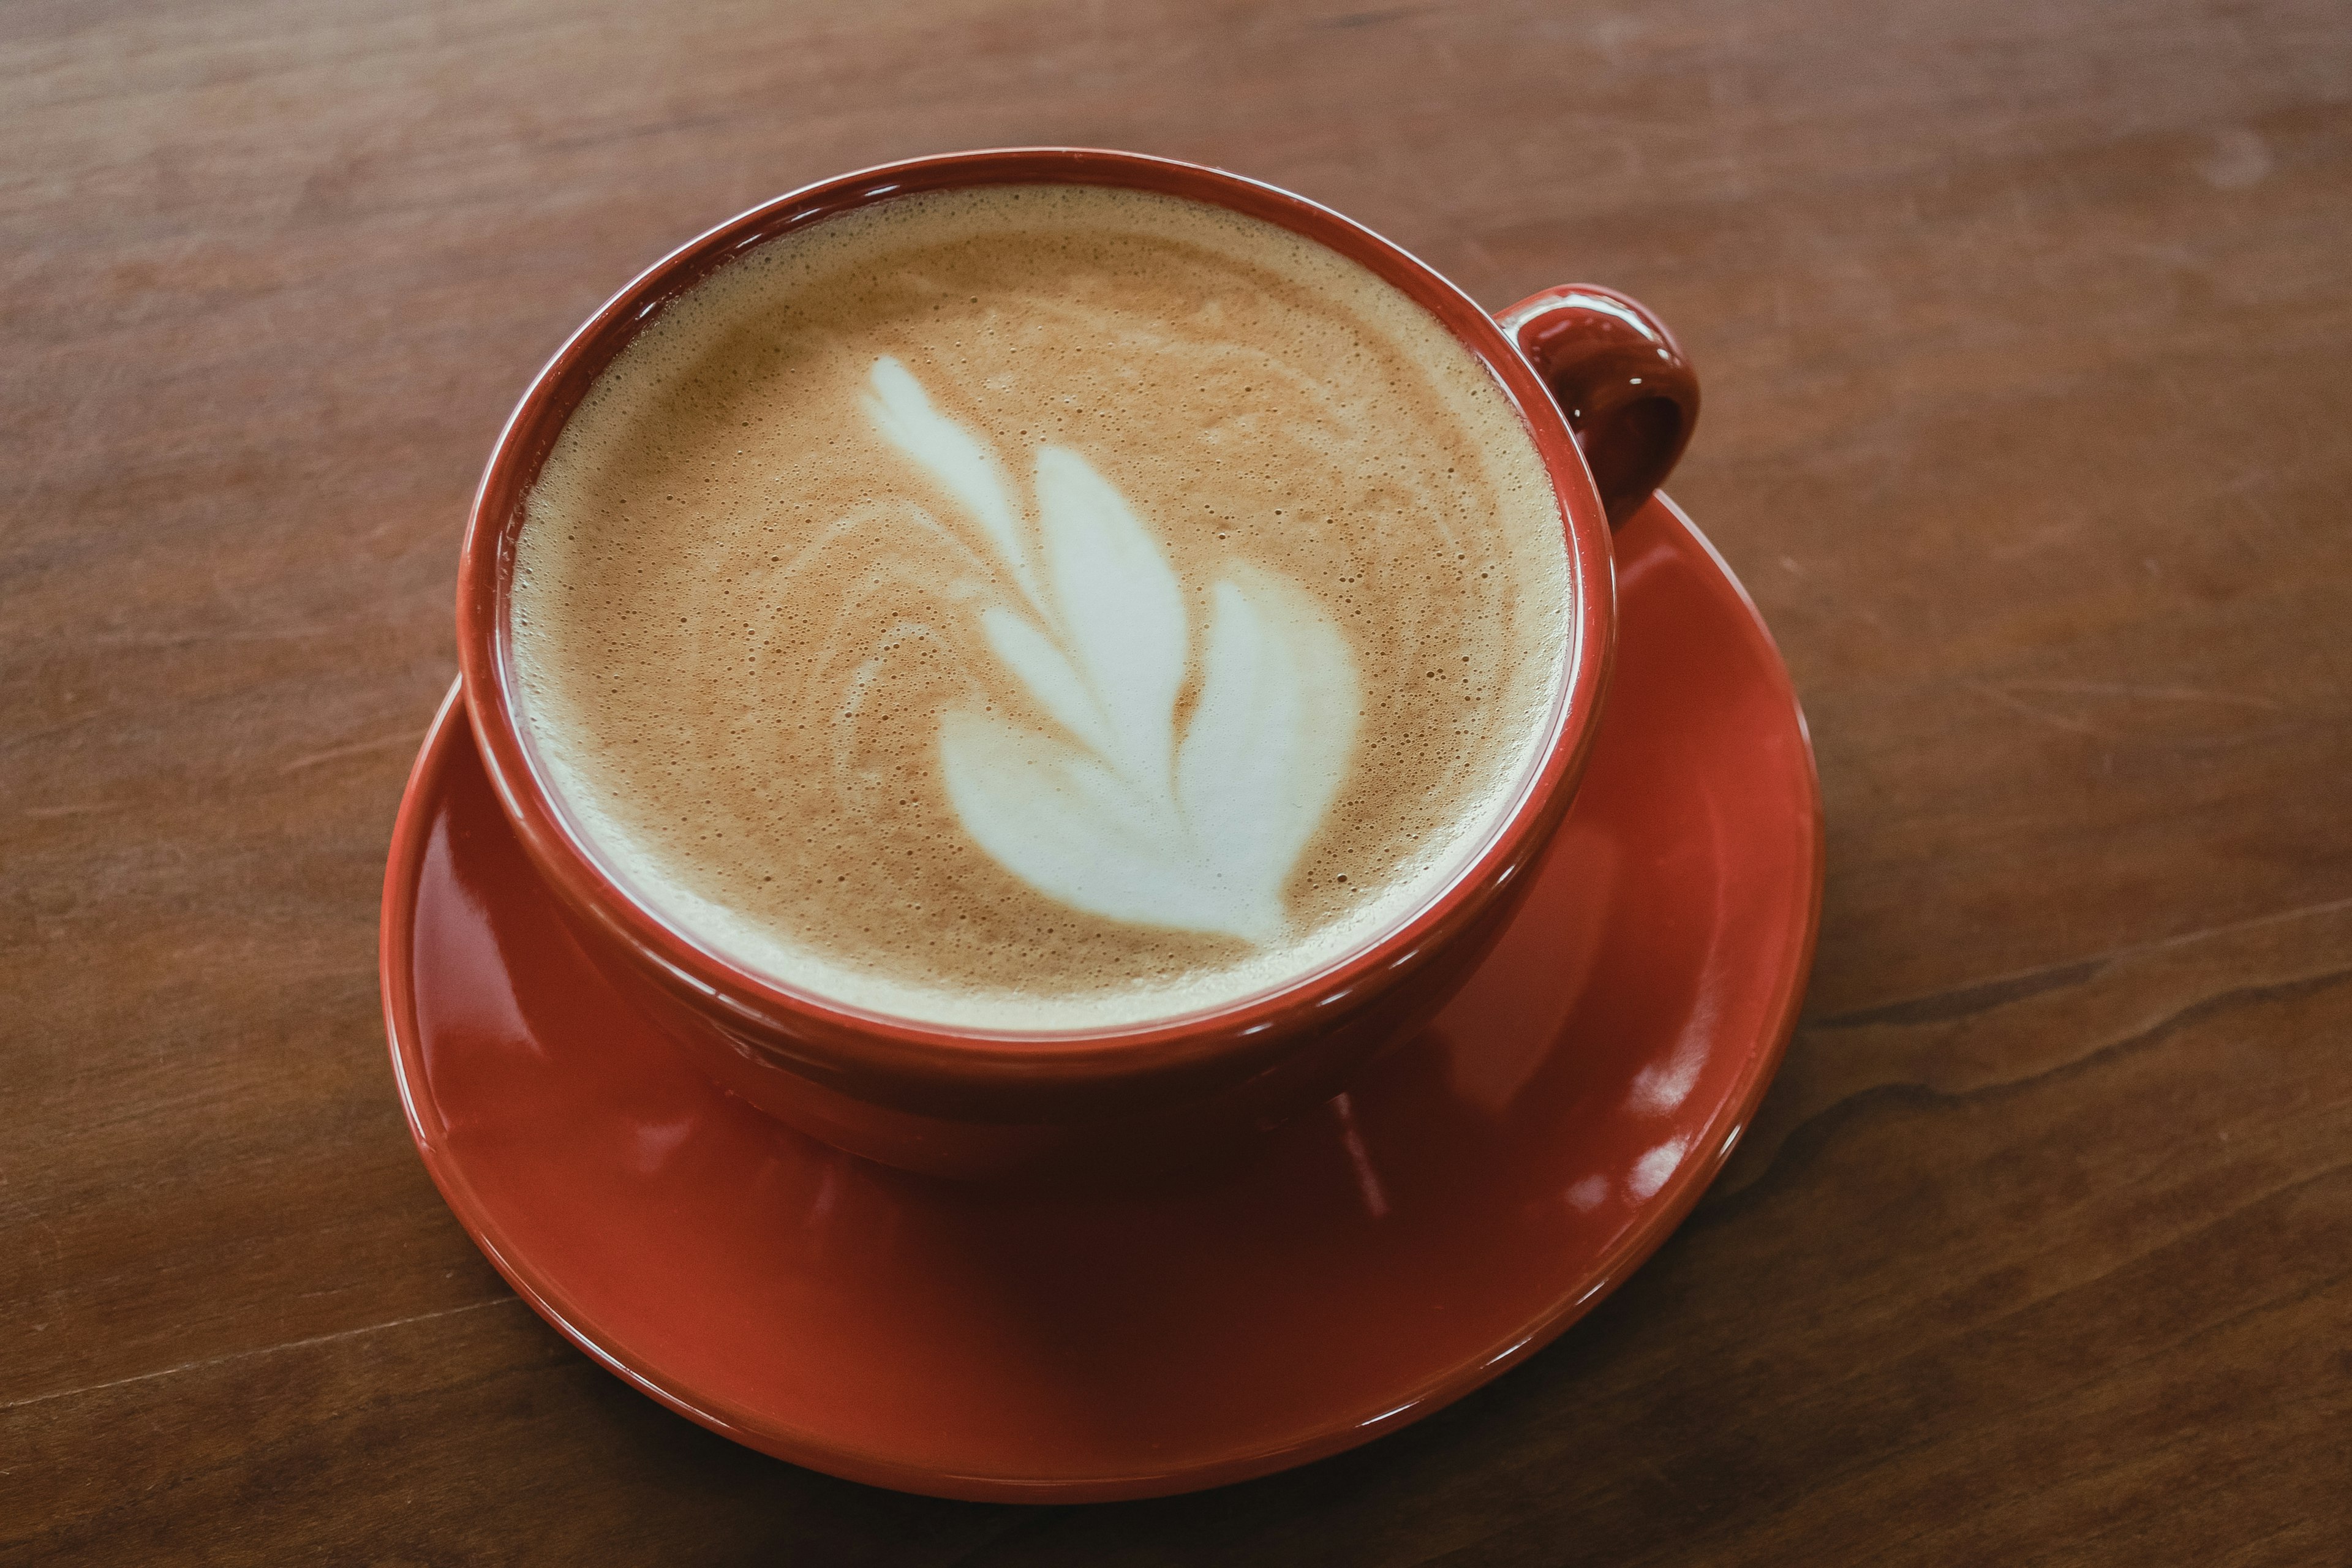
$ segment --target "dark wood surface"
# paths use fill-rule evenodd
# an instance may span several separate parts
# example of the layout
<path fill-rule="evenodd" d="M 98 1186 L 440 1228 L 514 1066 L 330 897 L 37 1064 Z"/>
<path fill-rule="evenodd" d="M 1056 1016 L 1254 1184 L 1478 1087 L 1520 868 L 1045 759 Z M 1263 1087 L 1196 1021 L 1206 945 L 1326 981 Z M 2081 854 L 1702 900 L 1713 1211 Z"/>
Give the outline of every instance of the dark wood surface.
<path fill-rule="evenodd" d="M 1518 1564 L 1921 1563 L 2327 1563 L 2352 1561 L 2352 22 L 2341 0 L 1667 0 L 1664 5 L 584 5 L 511 0 L 436 7 L 19 2 L 0 12 L 0 1561 Z M 956 1505 L 868 1490 L 763 1459 L 665 1413 L 574 1352 L 509 1292 L 440 1205 L 407 1140 L 383 1056 L 373 962 L 378 883 L 404 767 L 452 671 L 451 577 L 468 491 L 502 418 L 544 355 L 638 267 L 720 217 L 813 177 L 926 150 L 1048 141 L 1130 147 L 1221 163 L 1330 202 L 1412 247 L 1492 306 L 1570 279 L 1624 287 L 1674 322 L 1706 382 L 1706 415 L 1674 489 L 1752 588 L 1810 710 L 1830 820 L 1828 905 L 1806 1018 L 1753 1133 L 1694 1219 L 1604 1308 L 1530 1363 L 1419 1427 L 1305 1471 L 1189 1499 L 1068 1510 Z"/>

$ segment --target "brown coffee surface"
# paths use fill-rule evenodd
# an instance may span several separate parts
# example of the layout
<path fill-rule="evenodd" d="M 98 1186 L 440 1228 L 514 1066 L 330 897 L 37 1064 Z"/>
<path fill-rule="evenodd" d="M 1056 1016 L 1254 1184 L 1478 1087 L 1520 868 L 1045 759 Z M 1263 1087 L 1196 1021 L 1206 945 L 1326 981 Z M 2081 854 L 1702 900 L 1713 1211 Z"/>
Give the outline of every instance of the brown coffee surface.
<path fill-rule="evenodd" d="M 1174 197 L 1040 185 L 900 198 L 757 247 L 669 305 L 604 372 L 563 429 L 526 505 L 509 623 L 526 730 L 543 773 L 593 854 L 689 938 L 781 981 L 869 1011 L 975 1028 L 1096 1027 L 1187 1013 L 1278 984 L 1355 951 L 1433 898 L 1515 804 L 1548 735 L 1566 660 L 1570 584 L 1559 510 L 1528 432 L 1488 371 L 1420 306 L 1354 263 L 1275 226 Z"/>

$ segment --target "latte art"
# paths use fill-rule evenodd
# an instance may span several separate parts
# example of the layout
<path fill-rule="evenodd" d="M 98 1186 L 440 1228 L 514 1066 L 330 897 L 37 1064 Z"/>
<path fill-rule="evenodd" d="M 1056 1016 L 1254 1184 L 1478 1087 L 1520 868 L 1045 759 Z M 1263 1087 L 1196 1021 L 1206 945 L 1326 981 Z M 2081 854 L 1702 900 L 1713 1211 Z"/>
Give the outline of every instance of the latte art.
<path fill-rule="evenodd" d="M 509 622 L 517 703 L 537 767 L 587 849 L 650 909 L 709 951 L 844 1005 L 961 1028 L 1056 1029 L 1145 1022 L 1237 1000 L 1345 958 L 1427 905 L 1507 817 L 1541 754 L 1563 679 L 1570 611 L 1562 524 L 1534 442 L 1486 369 L 1410 298 L 1316 243 L 1222 209 L 1155 195 L 1055 185 L 904 196 L 765 241 L 666 306 L 597 379 L 541 466 L 517 541 Z"/>
<path fill-rule="evenodd" d="M 1182 590 L 1165 556 L 1125 500 L 1079 454 L 1054 446 L 1036 451 L 1034 559 L 995 464 L 972 435 L 940 415 L 903 365 L 887 357 L 876 363 L 869 409 L 877 426 L 969 511 L 1026 601 L 1021 608 L 992 604 L 980 616 L 988 646 L 1067 738 L 1060 742 L 981 710 L 952 710 L 941 720 L 940 761 L 948 799 L 980 847 L 1038 891 L 1092 915 L 1267 942 L 1284 930 L 1283 883 L 1341 783 L 1358 720 L 1354 667 L 1344 637 L 1310 598 L 1276 576 L 1243 568 L 1215 582 L 1197 702 L 1181 746 L 1175 742 L 1176 704 L 1192 657 Z"/>

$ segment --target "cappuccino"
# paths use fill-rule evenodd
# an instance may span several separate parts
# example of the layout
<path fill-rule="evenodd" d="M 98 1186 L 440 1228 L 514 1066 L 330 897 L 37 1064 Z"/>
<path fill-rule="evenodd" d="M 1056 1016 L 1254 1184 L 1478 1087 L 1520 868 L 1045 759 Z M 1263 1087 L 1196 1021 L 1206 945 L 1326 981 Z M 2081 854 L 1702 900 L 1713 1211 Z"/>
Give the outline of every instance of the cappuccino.
<path fill-rule="evenodd" d="M 517 538 L 509 623 L 522 725 L 545 783 L 606 871 L 690 941 L 778 982 L 864 1011 L 968 1029 L 1092 1029 L 1174 1017 L 1276 987 L 1372 943 L 1444 889 L 1511 810 L 1542 756 L 1564 679 L 1572 608 L 1563 523 L 1535 443 L 1492 374 L 1422 306 L 1349 259 L 1281 228 L 1202 203 L 1097 187 L 1041 184 L 903 196 L 764 241 L 668 304 L 600 375 L 546 458 Z"/>

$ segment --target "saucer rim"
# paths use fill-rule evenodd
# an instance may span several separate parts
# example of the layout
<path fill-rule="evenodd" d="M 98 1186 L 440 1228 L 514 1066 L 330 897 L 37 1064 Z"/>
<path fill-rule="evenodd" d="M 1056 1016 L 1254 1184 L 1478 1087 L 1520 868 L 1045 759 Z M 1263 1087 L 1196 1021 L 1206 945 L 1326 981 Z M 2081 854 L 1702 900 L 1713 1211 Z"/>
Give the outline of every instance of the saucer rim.
<path fill-rule="evenodd" d="M 386 862 L 379 941 L 379 979 L 390 1060 L 404 1116 L 429 1175 L 459 1225 L 525 1303 L 593 1361 L 667 1408 L 746 1447 L 838 1478 L 898 1490 L 970 1501 L 1036 1503 L 1124 1500 L 1184 1493 L 1261 1477 L 1336 1455 L 1410 1425 L 1477 1389 L 1547 1346 L 1614 1292 L 1681 1226 L 1735 1149 L 1786 1056 L 1817 949 L 1825 876 L 1825 826 L 1817 763 L 1807 721 L 1777 644 L 1746 587 L 1704 532 L 1661 490 L 1652 501 L 1698 547 L 1741 611 L 1741 625 L 1760 642 L 1766 680 L 1792 717 L 1808 808 L 1800 826 L 1811 847 L 1806 907 L 1792 960 L 1777 969 L 1772 994 L 1735 1089 L 1706 1119 L 1691 1146 L 1705 1152 L 1683 1162 L 1645 1207 L 1644 1218 L 1598 1252 L 1580 1285 L 1509 1335 L 1427 1380 L 1394 1406 L 1369 1418 L 1342 1417 L 1293 1439 L 1160 1472 L 1043 1477 L 946 1472 L 831 1439 L 754 1413 L 740 1404 L 673 1387 L 631 1355 L 619 1336 L 600 1330 L 596 1315 L 541 1279 L 526 1256 L 509 1243 L 446 1143 L 445 1124 L 426 1080 L 415 1011 L 414 918 L 436 792 L 446 788 L 456 727 L 467 727 L 462 676 L 453 682 L 434 717 L 404 784 Z"/>

